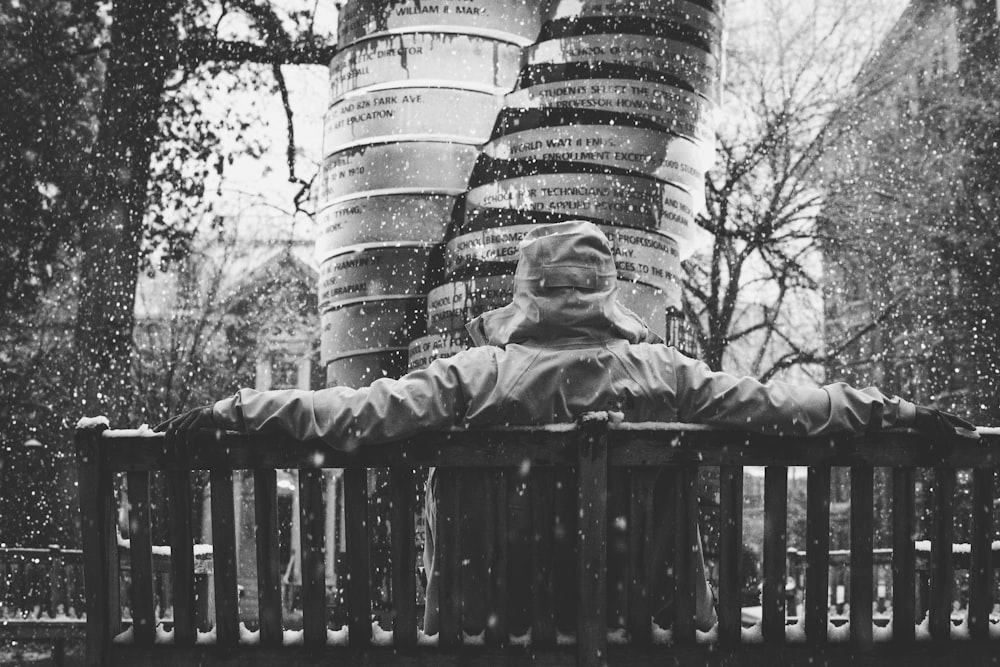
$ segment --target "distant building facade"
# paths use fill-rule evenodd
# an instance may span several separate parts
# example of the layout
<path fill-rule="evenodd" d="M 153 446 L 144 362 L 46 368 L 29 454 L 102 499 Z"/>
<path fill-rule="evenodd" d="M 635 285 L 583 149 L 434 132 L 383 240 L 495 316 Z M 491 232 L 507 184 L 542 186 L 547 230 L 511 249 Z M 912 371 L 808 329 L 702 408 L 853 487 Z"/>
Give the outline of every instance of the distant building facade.
<path fill-rule="evenodd" d="M 819 225 L 824 236 L 825 338 L 830 359 L 826 369 L 828 380 L 869 386 L 972 417 L 978 424 L 1000 423 L 1000 303 L 996 247 L 1000 246 L 1000 181 L 998 177 L 1000 117 L 995 108 L 999 65 L 997 0 L 913 0 L 856 80 L 856 98 L 842 108 L 828 128 L 836 143 L 823 165 L 828 197 Z M 877 527 L 888 523 L 891 474 L 880 468 L 876 470 L 875 547 L 889 547 L 888 532 Z M 966 541 L 968 528 L 968 488 L 959 476 L 955 541 Z M 848 512 L 831 513 L 832 548 L 848 547 Z M 849 478 L 845 469 L 833 469 L 833 507 L 849 505 Z M 922 506 L 927 480 L 918 480 L 918 533 L 928 529 L 928 508 Z"/>
<path fill-rule="evenodd" d="M 1000 222 L 990 208 L 1000 201 L 1000 184 L 989 171 L 990 128 L 1000 127 L 1000 117 L 989 118 L 998 74 L 998 4 L 995 0 L 913 0 L 857 79 L 856 98 L 846 105 L 827 129 L 836 140 L 823 168 L 829 198 L 820 222 L 825 238 L 826 341 L 832 358 L 827 368 L 828 379 L 874 386 L 930 404 L 967 414 L 983 423 L 1000 419 L 995 399 L 999 388 L 995 324 L 1000 322 L 992 294 L 997 272 L 985 247 L 1000 240 Z"/>

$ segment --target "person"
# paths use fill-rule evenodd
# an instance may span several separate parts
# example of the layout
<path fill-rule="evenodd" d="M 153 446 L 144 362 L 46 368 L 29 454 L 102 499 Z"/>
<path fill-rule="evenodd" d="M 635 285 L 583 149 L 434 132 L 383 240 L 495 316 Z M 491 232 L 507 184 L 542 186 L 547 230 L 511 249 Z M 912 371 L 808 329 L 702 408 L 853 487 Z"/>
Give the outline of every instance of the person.
<path fill-rule="evenodd" d="M 835 383 L 820 388 L 756 380 L 715 371 L 662 342 L 638 316 L 617 301 L 617 274 L 611 244 L 598 227 L 584 220 L 533 227 L 521 242 L 512 303 L 474 318 L 466 327 L 476 346 L 397 379 L 381 379 L 364 388 L 332 387 L 315 391 L 287 390 L 260 392 L 243 388 L 234 396 L 167 420 L 156 429 L 174 437 L 192 428 L 234 429 L 243 432 L 280 431 L 301 439 L 318 438 L 341 450 L 402 438 L 421 430 L 454 426 L 523 425 L 571 422 L 589 411 L 612 411 L 628 421 L 691 422 L 778 435 L 856 434 L 906 425 L 940 437 L 975 436 L 973 425 L 958 417 L 878 392 Z M 424 631 L 431 635 L 437 629 L 437 571 L 434 550 L 434 485 L 431 479 L 427 501 L 429 531 L 425 556 L 428 584 Z M 708 630 L 716 619 L 708 583 L 697 587 L 697 626 Z M 705 582 L 703 558 L 695 558 Z"/>

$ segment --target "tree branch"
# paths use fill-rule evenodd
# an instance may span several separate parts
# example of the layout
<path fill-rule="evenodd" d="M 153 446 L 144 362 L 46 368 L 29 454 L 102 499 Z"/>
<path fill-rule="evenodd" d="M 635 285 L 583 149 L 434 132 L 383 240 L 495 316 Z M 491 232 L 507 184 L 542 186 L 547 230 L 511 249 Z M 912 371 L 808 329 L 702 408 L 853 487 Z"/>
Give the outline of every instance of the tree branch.
<path fill-rule="evenodd" d="M 762 375 L 761 382 L 771 378 L 779 371 L 797 364 L 813 364 L 828 365 L 834 359 L 880 325 L 892 312 L 907 295 L 907 291 L 903 291 L 884 307 L 881 312 L 868 323 L 839 344 L 835 349 L 825 354 L 819 354 L 814 351 L 804 352 L 796 347 L 781 331 L 775 332 L 792 347 L 792 351 L 777 360 L 766 373 Z"/>
<path fill-rule="evenodd" d="M 106 43 L 102 43 L 94 46 L 73 51 L 66 51 L 44 54 L 40 57 L 36 59 L 22 61 L 13 66 L 0 66 L 0 71 L 7 75 L 20 73 L 32 68 L 50 65 L 57 62 L 63 62 L 80 58 L 84 58 L 97 55 L 110 49 L 110 45 Z"/>
<path fill-rule="evenodd" d="M 328 65 L 337 49 L 336 45 L 323 45 L 312 43 L 301 43 L 285 45 L 264 45 L 242 41 L 202 39 L 191 39 L 181 43 L 178 58 L 178 64 L 184 66 L 196 66 L 208 62 L 253 63 L 269 65 Z"/>
<path fill-rule="evenodd" d="M 288 89 L 280 65 L 274 64 L 271 69 L 277 82 L 286 119 L 287 140 L 286 147 L 286 161 L 289 173 L 288 182 L 299 185 L 300 189 L 293 200 L 297 211 L 302 210 L 301 203 L 305 198 L 311 186 L 311 181 L 306 181 L 298 177 L 296 173 L 296 153 L 293 114 Z"/>

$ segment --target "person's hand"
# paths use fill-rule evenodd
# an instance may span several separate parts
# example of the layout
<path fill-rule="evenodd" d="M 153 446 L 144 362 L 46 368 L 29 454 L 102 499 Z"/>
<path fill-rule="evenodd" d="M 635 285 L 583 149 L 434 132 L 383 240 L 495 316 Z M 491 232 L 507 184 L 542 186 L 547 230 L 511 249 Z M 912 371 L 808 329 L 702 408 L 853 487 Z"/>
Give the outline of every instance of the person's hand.
<path fill-rule="evenodd" d="M 189 451 L 190 445 L 189 441 L 191 433 L 196 429 L 203 428 L 217 428 L 220 433 L 223 426 L 214 420 L 213 405 L 205 405 L 168 419 L 156 426 L 153 431 L 165 433 L 167 450 L 174 456 L 185 457 Z"/>
<path fill-rule="evenodd" d="M 164 432 L 168 438 L 175 438 L 179 435 L 185 435 L 196 428 L 204 428 L 221 427 L 216 422 L 213 415 L 213 405 L 208 405 L 193 409 L 189 411 L 166 420 L 155 427 L 153 431 Z"/>
<path fill-rule="evenodd" d="M 923 406 L 916 406 L 916 413 L 914 423 L 914 427 L 922 433 L 929 435 L 947 439 L 956 439 L 961 438 L 978 439 L 979 435 L 974 425 L 966 420 L 946 412 Z"/>

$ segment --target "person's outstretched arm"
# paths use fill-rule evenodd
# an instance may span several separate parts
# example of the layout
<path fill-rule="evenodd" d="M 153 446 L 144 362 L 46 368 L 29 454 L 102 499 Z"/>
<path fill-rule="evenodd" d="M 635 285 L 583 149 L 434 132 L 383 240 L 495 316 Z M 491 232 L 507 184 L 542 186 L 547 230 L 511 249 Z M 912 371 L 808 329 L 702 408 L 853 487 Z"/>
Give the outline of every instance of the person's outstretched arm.
<path fill-rule="evenodd" d="M 496 380 L 496 361 L 489 348 L 472 348 L 451 358 L 436 360 L 426 369 L 410 373 L 399 379 L 382 379 L 365 388 L 334 387 L 315 391 L 294 390 L 257 391 L 243 388 L 233 396 L 165 421 L 155 428 L 170 435 L 195 428 L 218 428 L 248 433 L 267 431 L 286 433 L 298 439 L 320 438 L 339 449 L 352 449 L 362 443 L 383 442 L 407 436 L 423 429 L 438 428 L 461 423 L 471 397 L 487 391 Z"/>
<path fill-rule="evenodd" d="M 888 398 L 875 388 L 858 389 L 844 383 L 815 387 L 772 381 L 765 384 L 748 377 L 739 378 L 726 373 L 711 371 L 706 364 L 671 350 L 674 356 L 677 413 L 680 420 L 749 430 L 773 435 L 817 435 L 835 433 L 860 433 L 894 427 L 912 427 L 941 436 L 976 436 L 973 424 L 953 415 L 921 406 L 897 397 Z"/>

